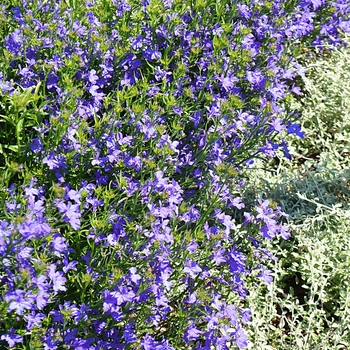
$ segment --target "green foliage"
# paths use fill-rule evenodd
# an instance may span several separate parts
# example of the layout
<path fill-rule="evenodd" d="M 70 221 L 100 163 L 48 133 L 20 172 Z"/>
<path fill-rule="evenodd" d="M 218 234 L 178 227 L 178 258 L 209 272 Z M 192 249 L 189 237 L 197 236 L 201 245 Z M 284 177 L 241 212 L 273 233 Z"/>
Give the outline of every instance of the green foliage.
<path fill-rule="evenodd" d="M 25 151 L 28 151 L 28 145 L 33 136 L 37 132 L 34 128 L 40 126 L 47 114 L 44 110 L 44 106 L 48 103 L 44 99 L 41 93 L 41 82 L 34 87 L 26 89 L 18 87 L 12 95 L 0 95 L 0 126 L 1 130 L 0 137 L 0 169 L 2 169 L 4 182 L 8 184 L 11 177 L 14 173 L 18 172 L 16 169 L 18 164 L 24 164 L 27 156 Z"/>

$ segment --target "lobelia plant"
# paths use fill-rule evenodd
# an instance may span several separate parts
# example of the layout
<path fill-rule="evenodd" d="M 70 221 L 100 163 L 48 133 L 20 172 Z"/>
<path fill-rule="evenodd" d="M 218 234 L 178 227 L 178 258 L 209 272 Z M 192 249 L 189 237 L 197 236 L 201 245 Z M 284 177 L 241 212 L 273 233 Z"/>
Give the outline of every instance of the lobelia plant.
<path fill-rule="evenodd" d="M 41 1 L 29 3 L 25 0 L 14 5 L 5 3 L 2 10 L 11 25 L 2 41 L 9 64 L 3 67 L 1 95 L 4 101 L 19 96 L 17 86 L 33 92 L 33 101 L 23 113 L 33 106 L 36 112 L 30 117 L 38 123 L 27 125 L 31 138 L 27 149 L 18 148 L 25 170 L 21 180 L 11 185 L 7 180 L 0 234 L 0 309 L 4 317 L 0 321 L 1 345 L 18 348 L 29 347 L 49 349 L 225 349 L 248 346 L 244 328 L 250 314 L 246 299 L 245 278 L 256 271 L 268 284 L 271 280 L 270 271 L 264 267 L 264 260 L 274 258 L 268 251 L 260 248 L 261 241 L 278 235 L 285 239 L 289 237 L 288 228 L 282 223 L 285 215 L 273 201 L 261 200 L 251 208 L 242 203 L 241 190 L 244 185 L 240 170 L 250 166 L 256 157 L 273 157 L 279 147 L 290 157 L 285 142 L 274 144 L 277 133 L 293 133 L 303 136 L 293 114 L 283 119 L 281 102 L 300 90 L 292 84 L 300 70 L 295 60 L 287 54 L 289 42 L 318 43 L 328 38 L 322 31 L 325 25 L 333 25 L 343 30 L 348 29 L 341 15 L 346 13 L 340 0 L 331 8 L 328 3 L 301 2 L 171 1 L 94 1 L 85 3 Z M 43 90 L 40 100 L 35 100 L 35 86 Z M 316 12 L 325 22 L 313 22 Z"/>

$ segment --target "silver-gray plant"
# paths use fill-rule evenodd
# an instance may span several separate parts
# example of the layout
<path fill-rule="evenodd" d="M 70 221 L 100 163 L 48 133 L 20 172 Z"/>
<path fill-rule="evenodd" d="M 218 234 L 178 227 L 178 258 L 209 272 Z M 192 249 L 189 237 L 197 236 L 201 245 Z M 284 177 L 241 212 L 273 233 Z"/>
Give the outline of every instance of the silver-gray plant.
<path fill-rule="evenodd" d="M 260 195 L 264 197 L 277 199 L 283 211 L 289 214 L 289 224 L 292 229 L 292 238 L 288 241 L 269 243 L 268 249 L 274 253 L 279 259 L 269 267 L 274 271 L 274 280 L 269 286 L 262 282 L 249 287 L 250 292 L 249 300 L 252 310 L 252 319 L 247 330 L 251 341 L 250 349 L 313 350 L 350 349 L 350 161 L 349 155 L 350 135 L 350 48 L 341 48 L 330 53 L 321 60 L 318 56 L 307 61 L 302 98 L 292 100 L 292 107 L 299 109 L 303 116 L 301 120 L 305 138 L 289 140 L 295 158 L 289 163 L 283 160 L 278 160 L 273 173 L 256 168 L 254 176 L 250 173 L 250 191 L 246 192 L 247 197 Z"/>

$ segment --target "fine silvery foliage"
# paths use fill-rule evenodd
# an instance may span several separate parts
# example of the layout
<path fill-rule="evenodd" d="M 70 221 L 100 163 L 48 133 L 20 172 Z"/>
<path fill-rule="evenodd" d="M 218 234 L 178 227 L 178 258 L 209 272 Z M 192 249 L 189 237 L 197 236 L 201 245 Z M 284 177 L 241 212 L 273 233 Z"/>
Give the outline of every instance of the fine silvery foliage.
<path fill-rule="evenodd" d="M 348 47 L 339 48 L 334 52 L 324 49 L 324 54 L 327 59 L 320 60 L 318 55 L 313 55 L 306 60 L 307 64 L 305 71 L 305 75 L 302 79 L 304 96 L 299 100 L 293 100 L 292 104 L 294 108 L 301 110 L 304 117 L 301 121 L 302 129 L 305 130 L 305 138 L 299 142 L 297 152 L 307 160 L 307 158 L 314 158 L 326 151 L 325 154 L 329 155 L 328 163 L 335 159 L 346 162 L 349 155 L 350 127 L 350 92 L 348 88 L 348 82 L 350 79 L 350 61 Z M 350 42 L 349 35 L 344 38 L 348 46 Z M 289 143 L 292 147 L 293 142 Z"/>
<path fill-rule="evenodd" d="M 290 165 L 284 162 L 274 163 L 275 170 L 271 173 L 258 170 L 250 172 L 253 190 L 246 193 L 249 199 L 258 192 L 262 195 L 274 198 L 289 215 L 292 238 L 278 246 L 266 246 L 279 259 L 269 267 L 274 273 L 274 280 L 267 286 L 252 280 L 248 288 L 251 292 L 249 298 L 252 314 L 252 319 L 248 326 L 248 333 L 252 341 L 249 347 L 253 349 L 347 349 L 350 345 L 350 298 L 350 285 L 348 276 L 350 260 L 349 240 L 350 236 L 349 184 L 350 174 L 347 153 L 349 139 L 347 131 L 350 115 L 349 96 L 346 77 L 350 74 L 350 54 L 348 48 L 342 48 L 327 54 L 326 58 L 322 59 L 313 57 L 305 62 L 304 95 L 299 101 L 293 101 L 299 108 L 303 116 L 302 123 L 306 138 L 302 140 L 291 140 L 292 149 L 295 154 L 294 160 Z"/>

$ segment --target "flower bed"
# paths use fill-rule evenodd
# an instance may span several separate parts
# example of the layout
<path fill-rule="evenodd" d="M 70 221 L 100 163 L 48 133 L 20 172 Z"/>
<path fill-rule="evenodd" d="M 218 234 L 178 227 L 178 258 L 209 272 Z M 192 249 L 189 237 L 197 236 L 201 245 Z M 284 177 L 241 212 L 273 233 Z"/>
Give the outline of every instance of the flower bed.
<path fill-rule="evenodd" d="M 244 279 L 253 274 L 271 283 L 271 273 L 263 263 L 274 256 L 260 247 L 262 241 L 279 236 L 286 240 L 290 234 L 284 219 L 286 215 L 273 200 L 260 199 L 254 206 L 242 202 L 243 177 L 241 171 L 252 166 L 254 159 L 273 157 L 278 148 L 282 148 L 287 158 L 291 157 L 283 137 L 290 132 L 303 137 L 296 112 L 288 110 L 288 98 L 301 92 L 295 82 L 302 71 L 294 57 L 327 41 L 334 45 L 342 44 L 340 32 L 349 30 L 347 1 L 172 1 L 96 1 L 81 3 L 73 1 L 26 1 L 0 5 L 2 56 L 0 63 L 0 120 L 2 131 L 0 136 L 1 196 L 3 207 L 0 234 L 0 318 L 1 346 L 55 349 L 224 349 L 248 346 L 243 328 L 250 315 Z"/>

